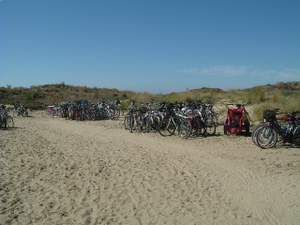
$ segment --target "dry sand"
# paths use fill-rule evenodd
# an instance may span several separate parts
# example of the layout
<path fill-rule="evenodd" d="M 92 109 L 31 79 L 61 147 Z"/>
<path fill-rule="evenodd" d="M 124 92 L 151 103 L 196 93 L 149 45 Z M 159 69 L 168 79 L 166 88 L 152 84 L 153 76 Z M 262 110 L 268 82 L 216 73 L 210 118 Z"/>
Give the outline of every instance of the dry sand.
<path fill-rule="evenodd" d="M 13 130 L 0 130 L 0 225 L 16 224 L 61 225 L 102 224 L 121 225 L 150 224 L 156 225 L 165 224 L 175 225 L 204 224 L 236 225 L 265 224 L 295 225 L 300 224 L 300 148 L 290 149 L 260 150 L 252 144 L 249 138 L 223 136 L 188 140 L 182 140 L 176 137 L 163 138 L 157 134 L 131 134 L 120 128 L 120 121 L 85 122 L 67 121 L 62 119 L 50 118 L 42 113 L 35 113 L 32 118 L 18 118 L 16 122 L 17 128 Z"/>

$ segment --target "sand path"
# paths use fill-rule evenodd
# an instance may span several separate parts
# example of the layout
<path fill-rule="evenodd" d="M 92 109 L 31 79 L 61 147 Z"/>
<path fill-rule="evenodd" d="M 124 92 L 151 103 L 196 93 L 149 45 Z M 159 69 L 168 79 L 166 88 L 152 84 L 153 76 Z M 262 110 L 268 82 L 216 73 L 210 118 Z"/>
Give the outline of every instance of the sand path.
<path fill-rule="evenodd" d="M 67 225 L 110 224 L 114 225 L 157 224 L 183 225 L 192 224 L 250 224 L 300 224 L 300 148 L 261 151 L 254 146 L 249 138 L 229 137 L 213 137 L 204 139 L 182 140 L 176 137 L 163 138 L 156 134 L 131 134 L 119 127 L 120 123 L 116 121 L 80 122 L 49 118 L 41 113 L 36 113 L 33 118 L 20 118 L 16 120 L 17 129 L 0 132 L 0 225 L 19 224 Z"/>

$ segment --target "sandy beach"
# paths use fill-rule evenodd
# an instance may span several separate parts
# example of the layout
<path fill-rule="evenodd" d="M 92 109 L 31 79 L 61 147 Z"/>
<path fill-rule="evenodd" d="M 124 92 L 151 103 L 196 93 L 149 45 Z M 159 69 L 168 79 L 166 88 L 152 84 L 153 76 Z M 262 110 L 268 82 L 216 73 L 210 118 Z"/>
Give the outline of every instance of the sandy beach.
<path fill-rule="evenodd" d="M 251 138 L 241 137 L 226 137 L 222 136 L 184 140 L 177 137 L 162 137 L 158 134 L 132 134 L 121 128 L 121 121 L 78 122 L 49 117 L 42 112 L 35 112 L 31 118 L 17 118 L 15 130 L 0 130 L 0 225 L 34 224 L 39 225 L 136 225 L 158 225 L 162 224 L 179 225 L 202 224 L 209 225 L 216 224 L 247 225 L 262 224 L 295 225 L 300 224 L 300 148 L 282 148 L 262 151 L 252 144 Z"/>

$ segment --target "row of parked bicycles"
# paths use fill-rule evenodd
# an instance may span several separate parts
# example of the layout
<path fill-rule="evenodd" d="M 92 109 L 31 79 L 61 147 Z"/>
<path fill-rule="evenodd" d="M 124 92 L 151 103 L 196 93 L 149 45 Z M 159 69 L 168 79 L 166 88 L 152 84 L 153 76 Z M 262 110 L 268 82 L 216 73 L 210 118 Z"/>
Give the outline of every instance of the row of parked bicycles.
<path fill-rule="evenodd" d="M 295 146 L 300 146 L 300 112 L 281 113 L 279 109 L 267 110 L 263 113 L 263 121 L 258 125 L 252 129 L 252 136 L 250 130 L 251 126 L 251 120 L 244 104 L 228 104 L 227 114 L 224 123 L 219 123 L 218 116 L 214 109 L 213 105 L 200 102 L 170 103 L 150 104 L 143 104 L 139 106 L 132 102 L 127 113 L 124 117 L 123 123 L 125 128 L 131 132 L 157 132 L 163 136 L 168 136 L 177 135 L 182 138 L 201 137 L 216 135 L 218 126 L 223 125 L 224 134 L 229 135 L 231 134 L 251 136 L 253 143 L 263 149 L 276 147 L 283 144 L 287 144 Z M 65 102 L 53 106 L 49 106 L 47 110 L 50 116 L 60 117 L 72 120 L 102 120 L 107 119 L 116 120 L 120 118 L 120 100 L 107 102 L 102 101 L 95 104 L 84 100 L 79 101 Z M 0 104 L 0 129 L 10 128 L 15 126 L 14 119 L 15 115 L 24 117 L 29 116 L 29 110 L 21 104 L 16 104 L 12 107 L 8 107 Z"/>
<path fill-rule="evenodd" d="M 163 136 L 177 135 L 184 138 L 203 136 L 210 136 L 215 135 L 218 126 L 222 124 L 225 135 L 239 135 L 252 136 L 253 143 L 263 149 L 276 147 L 280 144 L 287 144 L 295 146 L 300 146 L 300 112 L 284 113 L 279 112 L 279 109 L 265 111 L 263 116 L 264 120 L 257 126 L 253 128 L 252 135 L 250 130 L 251 126 L 251 120 L 249 114 L 246 109 L 245 105 L 239 104 L 227 104 L 227 114 L 224 123 L 219 123 L 217 114 L 214 110 L 213 105 L 199 102 L 191 102 L 187 103 L 180 103 L 172 104 L 168 103 L 156 104 L 143 104 L 138 107 L 132 102 L 128 112 L 125 116 L 124 121 L 124 127 L 131 132 L 157 132 Z"/>
<path fill-rule="evenodd" d="M 29 112 L 30 110 L 22 104 L 19 103 L 15 104 L 12 108 L 8 108 L 8 109 L 12 114 L 14 116 L 29 117 Z"/>
<path fill-rule="evenodd" d="M 206 104 L 199 102 L 191 102 L 189 103 L 179 103 L 173 104 L 169 103 L 153 104 L 144 104 L 139 107 L 132 103 L 127 114 L 124 119 L 124 127 L 131 132 L 150 132 L 152 131 L 157 132 L 163 136 L 177 135 L 183 138 L 202 136 L 215 135 L 218 124 L 218 117 L 211 104 Z"/>
<path fill-rule="evenodd" d="M 56 117 L 60 117 L 72 120 L 84 121 L 85 120 L 101 120 L 110 119 L 114 120 L 120 117 L 120 101 L 114 101 L 106 102 L 102 101 L 95 104 L 89 102 L 85 100 L 75 101 L 65 102 L 52 106 L 48 106 L 47 111 L 49 115 Z"/>

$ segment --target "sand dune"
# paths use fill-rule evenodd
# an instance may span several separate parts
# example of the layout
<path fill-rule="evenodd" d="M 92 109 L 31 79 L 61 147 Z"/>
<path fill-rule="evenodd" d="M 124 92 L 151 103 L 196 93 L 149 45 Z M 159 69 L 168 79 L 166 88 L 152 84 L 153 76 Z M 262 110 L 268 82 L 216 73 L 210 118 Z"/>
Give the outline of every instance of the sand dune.
<path fill-rule="evenodd" d="M 219 136 L 204 139 L 182 140 L 176 137 L 163 138 L 156 134 L 131 134 L 120 128 L 120 121 L 80 122 L 49 118 L 42 113 L 35 113 L 33 118 L 18 118 L 16 122 L 17 128 L 13 130 L 0 130 L 0 225 L 18 224 L 69 225 L 109 224 L 113 225 L 158 224 L 182 225 L 197 224 L 229 224 L 233 225 L 262 224 L 300 224 L 300 149 L 281 149 L 261 151 L 251 143 L 249 138 Z"/>

